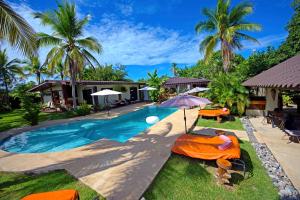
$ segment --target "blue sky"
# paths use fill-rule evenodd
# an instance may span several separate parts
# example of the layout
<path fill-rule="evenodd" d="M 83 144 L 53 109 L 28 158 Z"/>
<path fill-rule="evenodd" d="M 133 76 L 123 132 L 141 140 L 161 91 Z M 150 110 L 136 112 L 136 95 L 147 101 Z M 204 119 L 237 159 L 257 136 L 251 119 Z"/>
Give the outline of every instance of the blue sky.
<path fill-rule="evenodd" d="M 91 15 L 91 20 L 85 31 L 85 35 L 96 37 L 103 46 L 103 54 L 99 55 L 95 55 L 101 63 L 116 64 L 123 64 L 127 66 L 127 70 L 131 79 L 136 80 L 146 76 L 148 71 L 152 71 L 158 69 L 159 74 L 171 74 L 170 63 L 174 62 L 183 65 L 191 65 L 197 62 L 202 56 L 198 50 L 198 44 L 206 35 L 196 35 L 194 29 L 196 23 L 204 19 L 200 11 L 205 7 L 209 7 L 213 8 L 216 4 L 216 0 L 75 0 L 78 9 L 77 12 L 80 17 L 87 15 Z M 293 12 L 290 6 L 292 0 L 278 0 L 274 1 L 264 0 L 252 0 L 254 7 L 254 13 L 249 16 L 247 20 L 261 24 L 263 28 L 261 32 L 249 33 L 260 41 L 260 45 L 249 43 L 244 43 L 244 49 L 240 53 L 246 57 L 254 50 L 261 50 L 268 46 L 277 46 L 284 40 L 287 35 L 285 28 Z M 38 20 L 32 18 L 31 13 L 35 11 L 42 11 L 51 10 L 56 8 L 56 0 L 41 1 L 31 0 L 9 0 L 10 5 L 30 23 L 36 30 L 51 33 L 50 27 L 43 27 Z M 48 48 L 43 48 L 40 52 L 41 59 L 45 58 Z M 15 57 L 20 55 L 15 51 L 10 49 L 9 53 L 10 57 Z M 232 0 L 233 5 L 241 1 Z"/>

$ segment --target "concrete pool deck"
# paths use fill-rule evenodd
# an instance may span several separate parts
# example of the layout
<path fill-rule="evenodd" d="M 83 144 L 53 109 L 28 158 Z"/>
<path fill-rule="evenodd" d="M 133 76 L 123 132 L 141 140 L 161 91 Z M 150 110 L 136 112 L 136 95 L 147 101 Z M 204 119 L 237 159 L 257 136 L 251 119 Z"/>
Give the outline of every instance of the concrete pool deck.
<path fill-rule="evenodd" d="M 265 143 L 271 151 L 275 158 L 281 165 L 287 175 L 292 182 L 296 189 L 300 192 L 300 172 L 299 168 L 300 164 L 300 144 L 292 142 L 290 144 L 287 137 L 283 137 L 284 133 L 278 128 L 272 128 L 271 124 L 262 124 L 262 117 L 258 117 L 256 118 L 251 118 L 249 119 L 256 131 L 255 130 L 254 134 L 257 139 L 259 143 Z"/>
<path fill-rule="evenodd" d="M 71 174 L 96 191 L 108 199 L 117 199 L 115 200 L 125 199 L 132 200 L 139 199 L 151 183 L 164 164 L 170 156 L 172 144 L 179 135 L 184 133 L 183 111 L 179 110 L 159 122 L 144 132 L 123 143 L 106 140 L 100 140 L 94 143 L 62 152 L 31 154 L 17 154 L 0 151 L 0 171 L 23 171 L 42 172 L 57 169 L 65 169 Z M 194 109 L 192 110 L 187 110 L 187 123 L 188 129 L 192 127 L 198 116 L 198 112 Z M 111 116 L 117 115 L 132 111 L 145 106 L 145 104 L 135 105 L 131 107 L 127 107 L 119 108 L 125 110 L 112 110 Z M 88 117 L 97 118 L 104 117 L 104 113 L 100 114 Z M 17 134 L 14 129 L 11 134 Z M 22 129 L 18 129 L 20 133 Z"/>

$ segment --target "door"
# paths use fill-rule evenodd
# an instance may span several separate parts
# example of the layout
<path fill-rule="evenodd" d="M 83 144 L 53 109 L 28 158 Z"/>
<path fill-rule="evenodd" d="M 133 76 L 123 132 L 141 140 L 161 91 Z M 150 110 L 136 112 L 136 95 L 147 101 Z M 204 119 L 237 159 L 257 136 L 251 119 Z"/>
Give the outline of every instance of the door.
<path fill-rule="evenodd" d="M 92 98 L 91 93 L 92 95 L 92 89 L 84 89 L 83 91 L 82 89 L 83 96 L 83 100 L 88 104 L 93 104 Z"/>
<path fill-rule="evenodd" d="M 130 100 L 132 101 L 136 101 L 137 99 L 137 87 L 130 87 Z"/>

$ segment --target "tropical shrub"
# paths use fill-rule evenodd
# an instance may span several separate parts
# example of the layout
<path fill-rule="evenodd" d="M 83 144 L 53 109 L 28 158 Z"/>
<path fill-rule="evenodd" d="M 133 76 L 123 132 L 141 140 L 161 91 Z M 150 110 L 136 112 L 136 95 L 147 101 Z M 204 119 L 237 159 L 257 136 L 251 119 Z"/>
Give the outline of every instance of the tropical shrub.
<path fill-rule="evenodd" d="M 165 76 L 159 77 L 156 69 L 153 73 L 148 72 L 148 77 L 147 81 L 146 81 L 148 85 L 157 89 L 149 92 L 151 100 L 157 102 L 159 99 L 161 86 L 162 86 L 166 79 L 166 77 Z"/>
<path fill-rule="evenodd" d="M 235 114 L 239 114 L 240 116 L 245 112 L 245 108 L 249 105 L 248 93 L 249 94 L 248 90 L 243 86 L 241 85 L 241 81 L 238 77 L 233 74 L 229 74 L 221 73 L 215 76 L 215 77 L 209 85 L 210 90 L 206 93 L 207 97 L 211 99 L 213 102 L 218 104 L 223 107 L 228 107 L 234 115 Z"/>
<path fill-rule="evenodd" d="M 76 114 L 80 116 L 82 116 L 90 114 L 91 110 L 90 104 L 89 106 L 87 103 L 83 103 L 75 109 Z"/>
<path fill-rule="evenodd" d="M 25 112 L 23 116 L 23 117 L 31 126 L 36 125 L 38 124 L 39 114 L 41 109 L 41 105 L 38 103 L 36 103 L 34 102 L 35 96 L 31 94 L 26 93 L 25 92 L 21 98 L 21 105 Z"/>
<path fill-rule="evenodd" d="M 283 94 L 282 96 L 283 102 L 284 105 L 288 106 L 293 103 L 292 97 L 288 96 L 290 95 Z"/>

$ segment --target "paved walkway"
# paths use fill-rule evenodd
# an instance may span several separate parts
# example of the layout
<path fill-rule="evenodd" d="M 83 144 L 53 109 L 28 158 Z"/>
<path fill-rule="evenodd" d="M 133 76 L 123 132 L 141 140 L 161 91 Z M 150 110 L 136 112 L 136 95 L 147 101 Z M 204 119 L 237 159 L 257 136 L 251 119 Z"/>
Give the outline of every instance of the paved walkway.
<path fill-rule="evenodd" d="M 175 140 L 179 135 L 184 133 L 183 111 L 179 110 L 150 128 L 145 132 L 134 137 L 125 143 L 120 143 L 107 140 L 100 140 L 92 144 L 62 152 L 35 154 L 16 154 L 0 151 L 0 171 L 32 171 L 41 172 L 56 169 L 64 169 L 108 199 L 125 200 L 132 200 L 139 199 L 151 183 L 164 164 L 170 156 L 170 150 Z M 188 128 L 192 127 L 197 117 L 197 110 L 187 110 L 187 124 Z"/>
<path fill-rule="evenodd" d="M 280 129 L 276 128 L 272 128 L 270 124 L 262 124 L 262 118 L 260 117 L 258 118 L 249 118 L 252 124 L 256 130 L 254 133 L 259 143 L 265 143 L 272 152 L 274 156 L 281 165 L 289 178 L 298 191 L 300 191 L 300 172 L 299 168 L 300 164 L 300 143 L 288 143 L 288 138 L 283 138 L 284 133 Z"/>

